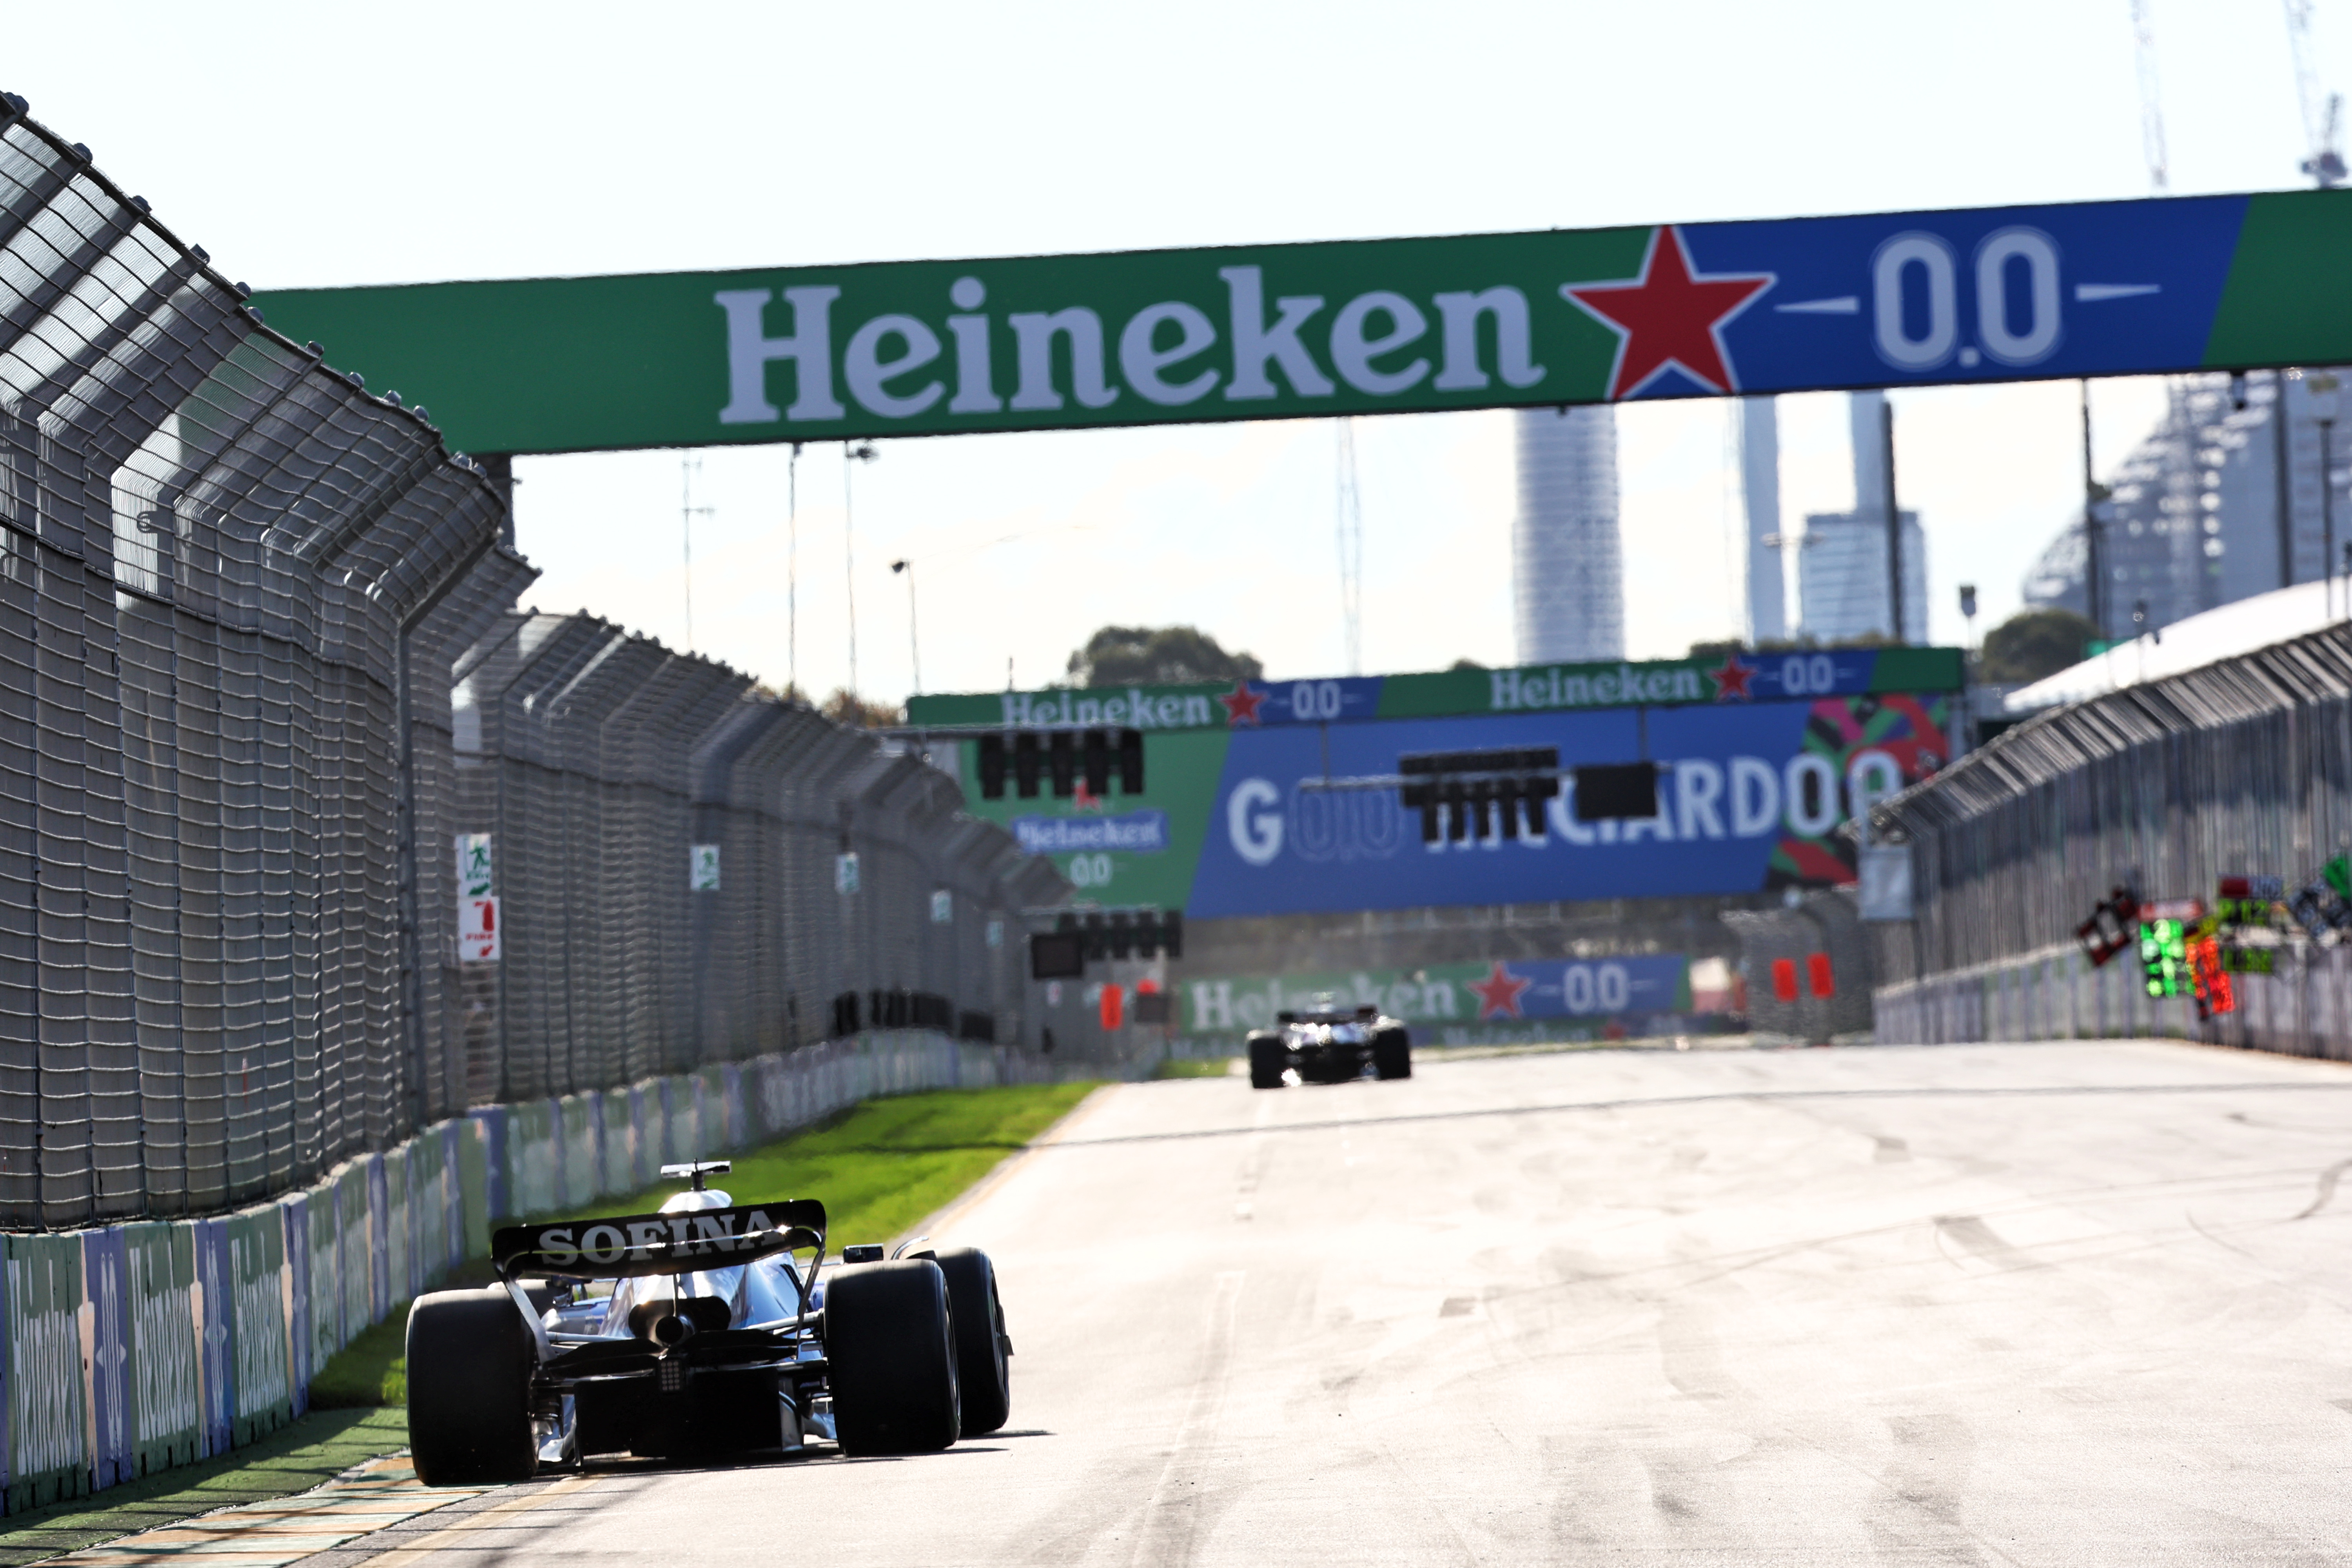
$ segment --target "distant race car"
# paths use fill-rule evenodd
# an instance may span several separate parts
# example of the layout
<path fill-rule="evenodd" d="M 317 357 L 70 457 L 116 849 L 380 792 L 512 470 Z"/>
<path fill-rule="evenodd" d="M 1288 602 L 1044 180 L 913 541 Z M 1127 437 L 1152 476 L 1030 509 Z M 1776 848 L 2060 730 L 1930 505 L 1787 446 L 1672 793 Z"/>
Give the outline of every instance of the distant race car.
<path fill-rule="evenodd" d="M 1358 1079 L 1368 1068 L 1380 1079 L 1405 1079 L 1412 1076 L 1409 1031 L 1401 1021 L 1381 1016 L 1377 1006 L 1341 1007 L 1334 997 L 1319 996 L 1308 1011 L 1278 1013 L 1278 1029 L 1252 1032 L 1246 1042 L 1253 1089 L 1283 1088 L 1286 1072 L 1295 1072 L 1302 1083 L 1339 1083 Z"/>
<path fill-rule="evenodd" d="M 1001 1427 L 1009 1416 L 1009 1342 L 991 1259 L 977 1249 L 852 1246 L 828 1266 L 824 1205 L 805 1199 L 739 1206 L 704 1181 L 730 1168 L 726 1161 L 665 1166 L 661 1174 L 692 1180 L 656 1213 L 499 1229 L 491 1247 L 499 1285 L 420 1296 L 407 1323 L 408 1427 L 416 1474 L 428 1485 L 509 1481 L 604 1455 L 676 1458 L 803 1448 L 813 1437 L 832 1440 L 849 1455 L 929 1452 Z"/>

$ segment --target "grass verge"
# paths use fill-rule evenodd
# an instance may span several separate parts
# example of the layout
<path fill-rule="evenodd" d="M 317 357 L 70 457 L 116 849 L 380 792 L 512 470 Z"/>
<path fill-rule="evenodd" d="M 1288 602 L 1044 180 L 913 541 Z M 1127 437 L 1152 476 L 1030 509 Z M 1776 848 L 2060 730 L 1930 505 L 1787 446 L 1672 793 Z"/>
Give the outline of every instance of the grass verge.
<path fill-rule="evenodd" d="M 213 1458 L 118 1485 L 98 1494 L 0 1520 L 0 1568 L 12 1568 L 229 1506 L 274 1499 L 310 1489 L 357 1464 L 405 1446 L 405 1414 L 400 1409 L 348 1409 L 316 1413 L 263 1440 Z"/>
<path fill-rule="evenodd" d="M 827 1205 L 832 1248 L 855 1241 L 889 1240 L 957 1197 L 1076 1106 L 1097 1085 L 1079 1083 L 929 1092 L 864 1102 L 825 1124 L 734 1157 L 734 1172 L 719 1182 L 739 1203 L 816 1195 Z M 355 1464 L 405 1447 L 404 1304 L 352 1341 L 312 1379 L 312 1415 L 265 1440 L 228 1454 L 0 1521 L 0 1568 L 11 1568 L 228 1506 L 306 1491 Z M 679 1185 L 667 1181 L 636 1194 L 601 1200 L 578 1215 L 649 1212 Z M 486 1283 L 492 1278 L 486 1260 L 472 1260 L 453 1274 L 455 1283 Z"/>
<path fill-rule="evenodd" d="M 1170 1058 L 1157 1064 L 1151 1076 L 1156 1079 L 1167 1079 L 1202 1078 L 1222 1078 L 1231 1074 L 1233 1058 Z"/>

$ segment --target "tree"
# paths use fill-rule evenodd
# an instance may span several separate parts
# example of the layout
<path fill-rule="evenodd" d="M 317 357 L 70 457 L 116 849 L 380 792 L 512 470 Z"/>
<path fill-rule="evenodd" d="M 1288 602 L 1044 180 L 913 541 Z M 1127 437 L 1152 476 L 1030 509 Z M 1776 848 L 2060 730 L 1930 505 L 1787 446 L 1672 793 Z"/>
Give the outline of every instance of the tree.
<path fill-rule="evenodd" d="M 2088 645 L 2098 634 L 2088 618 L 2060 607 L 2021 610 L 1985 635 L 1978 674 L 1986 682 L 2007 685 L 2032 683 L 2075 664 L 2087 656 Z"/>
<path fill-rule="evenodd" d="M 1074 684 L 1096 688 L 1139 684 L 1170 684 L 1262 679 L 1264 667 L 1247 652 L 1226 653 L 1214 638 L 1188 626 L 1158 628 L 1104 626 L 1068 659 L 1067 671 Z"/>
<path fill-rule="evenodd" d="M 895 727 L 902 721 L 903 710 L 866 700 L 845 688 L 835 689 L 820 706 L 819 710 L 825 718 L 854 728 L 869 729 Z"/>

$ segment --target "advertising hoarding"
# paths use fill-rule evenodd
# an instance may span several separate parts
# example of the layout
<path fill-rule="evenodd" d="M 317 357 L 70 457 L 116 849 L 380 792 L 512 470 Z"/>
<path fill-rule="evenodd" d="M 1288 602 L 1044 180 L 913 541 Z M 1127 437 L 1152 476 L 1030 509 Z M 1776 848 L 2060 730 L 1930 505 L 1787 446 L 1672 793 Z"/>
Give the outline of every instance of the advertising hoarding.
<path fill-rule="evenodd" d="M 1179 1028 L 1185 1034 L 1223 1035 L 1274 1026 L 1281 1011 L 1308 1011 L 1324 996 L 1336 997 L 1342 1006 L 1371 1005 L 1427 1033 L 1433 1026 L 1538 1020 L 1609 1020 L 1692 1010 L 1689 964 L 1680 952 L 1585 959 L 1488 961 L 1292 975 L 1192 978 L 1179 983 Z"/>
<path fill-rule="evenodd" d="M 1145 731 L 1146 789 L 1140 795 L 982 795 L 974 739 L 954 747 L 970 811 L 1006 826 L 1030 852 L 1048 855 L 1085 898 L 1105 904 L 1180 908 L 1199 918 L 1617 898 L 1734 894 L 1853 882 L 1855 847 L 1838 834 L 1858 797 L 1919 781 L 1948 760 L 1960 665 L 1954 649 L 1840 650 L 1717 660 L 1363 678 L 1347 682 L 1241 682 L 1217 703 L 1215 727 Z M 1403 755 L 1504 748 L 1552 748 L 1562 767 L 1654 760 L 1661 768 L 1658 816 L 1627 822 L 1578 823 L 1570 783 L 1535 836 L 1426 845 L 1395 789 L 1320 789 L 1321 780 L 1394 776 Z M 1110 721 L 1198 694 L 1193 689 L 1135 689 L 924 699 L 909 706 L 919 724 L 983 726 L 1010 718 L 1034 726 Z M 1301 689 L 1334 685 L 1359 720 L 1297 721 Z M 1595 689 L 1660 694 L 1639 707 L 1591 705 Z M 1780 690 L 1827 687 L 1826 695 L 1757 701 L 1768 672 Z"/>
<path fill-rule="evenodd" d="M 546 452 L 1328 416 L 2339 363 L 2352 357 L 2352 298 L 2335 286 L 2336 258 L 2352 247 L 2352 192 L 2310 192 L 1159 251 L 268 291 L 254 299 L 273 327 L 430 407 L 454 447 L 477 452 Z"/>

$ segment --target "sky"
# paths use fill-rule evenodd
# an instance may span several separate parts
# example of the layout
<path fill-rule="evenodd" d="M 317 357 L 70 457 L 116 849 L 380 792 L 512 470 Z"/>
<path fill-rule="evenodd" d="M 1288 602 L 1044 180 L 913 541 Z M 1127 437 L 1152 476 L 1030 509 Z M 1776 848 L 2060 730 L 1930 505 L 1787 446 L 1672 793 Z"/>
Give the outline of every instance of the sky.
<path fill-rule="evenodd" d="M 1385 5 L 171 5 L 89 0 L 11 13 L 0 84 L 255 289 L 1368 237 L 2128 197 L 2150 193 L 2129 0 L 1979 0 L 1979 4 Z M 1285 677 L 1349 672 L 1338 605 L 1338 430 L 1328 420 L 888 441 L 851 476 L 839 444 L 525 458 L 518 462 L 518 542 L 544 573 L 525 603 L 598 613 L 682 647 L 722 658 L 767 681 L 823 692 L 848 681 L 888 702 L 927 691 L 1045 684 L 1099 625 L 1192 624 Z M 1354 422 L 1363 543 L 1364 672 L 1510 661 L 1511 415 L 1390 416 Z M 1962 640 L 1956 587 L 1977 584 L 1979 634 L 2017 607 L 2020 580 L 2082 495 L 2074 383 L 1895 393 L 1899 489 L 1927 531 L 1933 637 Z M 1629 655 L 1663 658 L 1740 629 L 1740 503 L 1730 405 L 1701 401 L 1619 409 Z M 2289 188 L 2306 146 L 2279 0 L 2147 0 L 2171 193 Z M 1781 401 L 1783 516 L 1852 505 L 1844 399 L 1827 394 Z M 2158 414 L 2160 382 L 2094 386 L 2095 464 L 2116 461 Z M 2320 79 L 2352 84 L 2352 0 L 2316 0 Z"/>

